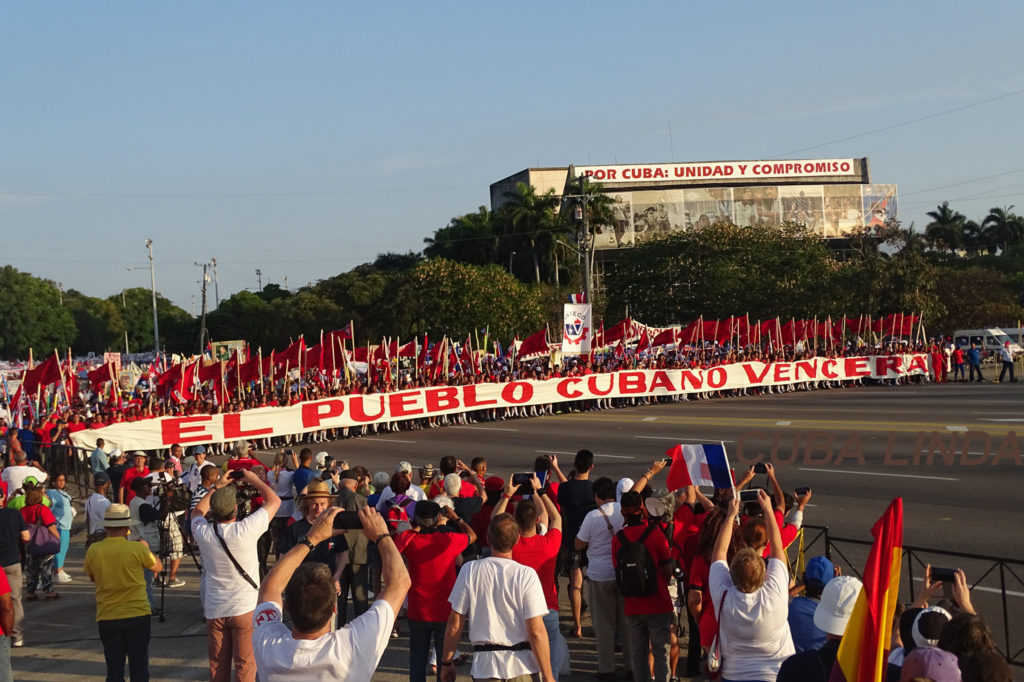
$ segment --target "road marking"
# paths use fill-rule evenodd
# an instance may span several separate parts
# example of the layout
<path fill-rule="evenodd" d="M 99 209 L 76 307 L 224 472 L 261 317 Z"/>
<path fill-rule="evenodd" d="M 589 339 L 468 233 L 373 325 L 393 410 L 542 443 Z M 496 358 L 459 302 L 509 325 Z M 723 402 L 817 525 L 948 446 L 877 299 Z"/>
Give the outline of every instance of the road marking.
<path fill-rule="evenodd" d="M 655 421 L 659 418 L 657 417 L 644 417 L 641 421 L 647 422 L 651 422 Z"/>
<path fill-rule="evenodd" d="M 374 443 L 378 442 L 383 443 L 391 443 L 412 444 L 416 444 L 418 441 L 406 440 L 391 439 L 379 438 L 366 438 L 360 442 L 370 443 Z"/>
<path fill-rule="evenodd" d="M 507 428 L 491 427 L 486 427 L 474 425 L 459 425 L 450 428 L 472 429 L 477 430 L 495 431 L 504 432 L 517 432 L 518 429 Z"/>
<path fill-rule="evenodd" d="M 789 426 L 793 423 L 790 421 L 776 421 L 775 425 L 778 426 Z"/>
<path fill-rule="evenodd" d="M 1024 418 L 981 418 L 980 421 L 1001 422 L 1024 422 Z"/>
<path fill-rule="evenodd" d="M 964 432 L 968 431 L 968 427 L 961 425 L 946 425 L 946 429 L 951 432 Z"/>
<path fill-rule="evenodd" d="M 683 438 L 672 436 L 634 436 L 634 438 L 641 439 L 664 440 L 683 442 L 716 442 L 733 443 L 736 441 L 730 440 L 723 440 L 719 438 Z"/>
<path fill-rule="evenodd" d="M 800 467 L 799 469 L 804 471 L 833 473 L 890 477 L 948 481 L 958 481 L 958 478 L 903 474 L 899 474 L 876 472 L 869 472 L 819 468 L 807 467 Z"/>
<path fill-rule="evenodd" d="M 605 454 L 593 453 L 593 457 L 602 457 L 622 459 L 636 459 L 636 456 L 628 456 Z M 547 450 L 536 450 L 535 452 L 545 454 L 576 455 L 576 452 L 570 452 Z"/>

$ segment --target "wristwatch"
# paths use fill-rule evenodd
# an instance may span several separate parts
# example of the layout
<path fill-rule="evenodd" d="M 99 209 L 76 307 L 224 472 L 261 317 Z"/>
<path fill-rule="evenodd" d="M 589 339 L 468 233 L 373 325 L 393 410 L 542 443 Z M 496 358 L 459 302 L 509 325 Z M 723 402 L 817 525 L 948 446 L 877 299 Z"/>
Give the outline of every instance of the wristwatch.
<path fill-rule="evenodd" d="M 297 542 L 297 544 L 302 544 L 306 546 L 311 551 L 313 551 L 315 546 L 308 538 L 305 534 Z"/>

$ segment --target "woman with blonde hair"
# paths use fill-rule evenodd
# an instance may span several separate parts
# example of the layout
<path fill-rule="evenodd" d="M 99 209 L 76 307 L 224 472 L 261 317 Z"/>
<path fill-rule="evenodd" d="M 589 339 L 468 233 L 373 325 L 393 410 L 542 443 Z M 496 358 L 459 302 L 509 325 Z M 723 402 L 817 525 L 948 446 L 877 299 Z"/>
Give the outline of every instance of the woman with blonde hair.
<path fill-rule="evenodd" d="M 739 509 L 739 500 L 734 497 L 731 501 L 716 542 L 709 578 L 710 591 L 714 607 L 719 615 L 718 634 L 722 660 L 722 680 L 751 680 L 774 682 L 783 661 L 795 652 L 788 622 L 789 592 L 789 577 L 779 528 L 775 522 L 765 522 L 771 554 L 766 566 L 759 552 L 749 546 L 738 550 L 727 565 L 726 559 Z M 774 519 L 771 499 L 762 489 L 757 497 L 767 519 Z"/>

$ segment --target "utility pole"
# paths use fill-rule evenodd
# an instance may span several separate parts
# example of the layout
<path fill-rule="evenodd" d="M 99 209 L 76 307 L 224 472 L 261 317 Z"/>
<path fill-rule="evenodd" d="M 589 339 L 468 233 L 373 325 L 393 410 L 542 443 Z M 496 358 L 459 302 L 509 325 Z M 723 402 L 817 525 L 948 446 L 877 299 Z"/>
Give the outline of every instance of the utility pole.
<path fill-rule="evenodd" d="M 199 346 L 199 353 L 202 354 L 205 350 L 205 344 L 208 335 L 206 327 L 207 305 L 207 283 L 209 280 L 207 270 L 210 264 L 194 262 L 195 265 L 202 268 L 201 291 L 201 324 Z"/>
<path fill-rule="evenodd" d="M 216 258 L 211 258 L 211 262 L 213 267 L 213 277 L 215 293 L 215 307 L 219 308 L 219 287 L 217 275 L 217 263 Z"/>
<path fill-rule="evenodd" d="M 288 278 L 285 274 L 285 276 L 283 276 L 283 282 L 284 288 L 287 293 L 288 289 Z"/>
<path fill-rule="evenodd" d="M 586 181 L 585 176 L 575 177 L 575 166 L 570 166 L 569 172 L 578 183 L 578 194 L 565 196 L 564 199 L 575 199 L 574 215 L 578 230 L 577 236 L 579 249 L 583 262 L 583 277 L 584 291 L 587 303 L 593 305 L 591 268 L 592 264 L 592 240 L 589 229 L 587 211 L 587 203 L 591 197 L 586 193 Z"/>
<path fill-rule="evenodd" d="M 254 269 L 258 279 L 258 289 L 261 293 L 263 291 L 262 280 L 262 270 L 259 268 Z"/>
<path fill-rule="evenodd" d="M 157 301 L 155 283 L 155 271 L 152 245 L 154 241 L 150 238 L 146 238 L 145 243 L 148 250 L 148 255 L 150 267 L 151 282 L 152 307 L 154 330 L 154 350 L 157 360 L 160 355 L 158 323 Z"/>

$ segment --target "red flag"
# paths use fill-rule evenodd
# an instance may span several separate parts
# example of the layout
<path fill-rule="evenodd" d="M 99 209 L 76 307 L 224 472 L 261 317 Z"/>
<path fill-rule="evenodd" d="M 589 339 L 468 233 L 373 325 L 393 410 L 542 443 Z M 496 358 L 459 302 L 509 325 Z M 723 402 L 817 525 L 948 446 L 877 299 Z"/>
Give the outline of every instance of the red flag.
<path fill-rule="evenodd" d="M 902 557 L 903 514 L 901 498 L 895 498 L 872 528 L 874 540 L 863 574 L 863 586 L 843 636 L 830 677 L 830 682 L 868 682 L 884 679 L 894 612 L 899 590 L 899 582 Z"/>
<path fill-rule="evenodd" d="M 662 346 L 672 344 L 676 344 L 677 342 L 676 332 L 674 328 L 670 328 L 664 330 L 655 336 L 650 343 L 651 346 Z"/>
<path fill-rule="evenodd" d="M 518 350 L 517 355 L 520 359 L 530 359 L 534 357 L 539 357 L 549 353 L 550 347 L 547 338 L 547 328 L 539 331 L 523 340 Z"/>
<path fill-rule="evenodd" d="M 646 328 L 642 333 L 636 347 L 635 353 L 639 355 L 649 349 L 651 345 Z"/>

